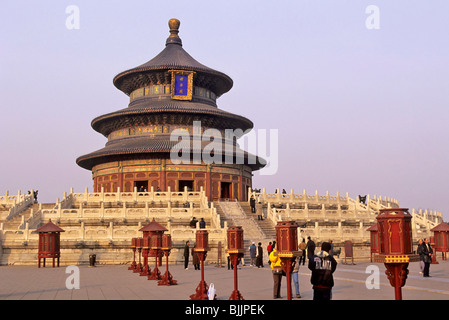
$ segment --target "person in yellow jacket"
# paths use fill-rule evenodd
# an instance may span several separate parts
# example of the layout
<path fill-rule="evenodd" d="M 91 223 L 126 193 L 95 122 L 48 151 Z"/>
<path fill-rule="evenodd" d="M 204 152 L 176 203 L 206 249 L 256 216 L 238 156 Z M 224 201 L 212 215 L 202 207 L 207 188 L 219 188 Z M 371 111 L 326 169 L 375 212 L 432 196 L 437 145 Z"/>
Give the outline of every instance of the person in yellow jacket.
<path fill-rule="evenodd" d="M 278 254 L 277 250 L 277 246 L 273 242 L 273 249 L 269 256 L 269 259 L 271 263 L 270 265 L 272 269 L 273 279 L 274 283 L 273 292 L 273 297 L 274 299 L 281 298 L 280 294 L 281 282 L 282 277 L 284 272 L 283 269 L 283 263 Z"/>

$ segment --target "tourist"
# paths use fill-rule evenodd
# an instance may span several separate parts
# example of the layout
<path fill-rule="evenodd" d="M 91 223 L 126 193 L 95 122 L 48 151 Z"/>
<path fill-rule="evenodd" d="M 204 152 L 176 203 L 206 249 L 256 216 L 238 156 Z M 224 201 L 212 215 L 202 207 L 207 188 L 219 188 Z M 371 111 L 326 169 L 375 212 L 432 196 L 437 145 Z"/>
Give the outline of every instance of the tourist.
<path fill-rule="evenodd" d="M 256 211 L 256 201 L 254 197 L 255 196 L 251 196 L 250 201 L 251 213 L 255 213 Z"/>
<path fill-rule="evenodd" d="M 264 267 L 263 262 L 263 252 L 262 243 L 260 242 L 258 243 L 257 252 L 256 261 L 256 265 L 258 268 L 263 267 Z"/>
<path fill-rule="evenodd" d="M 309 261 L 313 259 L 314 257 L 314 253 L 316 246 L 313 240 L 312 241 L 310 236 L 307 237 L 308 241 L 306 245 L 307 255 Z"/>
<path fill-rule="evenodd" d="M 252 242 L 252 243 L 249 248 L 250 256 L 250 266 L 256 266 L 256 258 L 257 252 L 256 254 L 257 249 L 255 243 L 256 242 Z"/>
<path fill-rule="evenodd" d="M 296 296 L 297 298 L 301 298 L 300 292 L 299 289 L 299 279 L 298 275 L 300 263 L 300 256 L 297 256 L 295 259 L 295 263 L 292 272 L 292 278 L 295 289 Z"/>
<path fill-rule="evenodd" d="M 334 248 L 333 241 L 331 240 L 328 242 L 331 244 L 331 248 L 329 253 L 332 258 L 333 256 Z"/>
<path fill-rule="evenodd" d="M 306 258 L 306 246 L 307 246 L 305 242 L 305 240 L 306 239 L 302 238 L 302 242 L 299 245 L 299 249 L 302 251 L 299 261 L 300 264 L 302 261 L 302 265 L 304 265 Z"/>
<path fill-rule="evenodd" d="M 274 244 L 272 248 L 272 250 L 269 256 L 270 265 L 272 270 L 273 280 L 274 284 L 273 289 L 273 297 L 274 299 L 281 298 L 280 294 L 281 282 L 283 274 L 283 263 L 281 259 L 278 255 L 278 253 L 275 244 Z"/>
<path fill-rule="evenodd" d="M 195 217 L 193 217 L 189 224 L 190 227 L 192 228 L 196 228 L 196 225 L 198 221 Z"/>
<path fill-rule="evenodd" d="M 433 250 L 430 245 L 429 243 L 429 239 L 427 238 L 425 238 L 422 247 L 422 251 L 424 264 L 423 277 L 430 277 L 429 273 L 430 269 L 430 263 L 432 262 L 432 258 Z"/>
<path fill-rule="evenodd" d="M 423 274 L 425 265 L 424 260 L 423 247 L 422 249 L 423 244 L 423 240 L 421 239 L 419 239 L 418 242 L 417 253 L 419 256 L 420 272 L 418 273 Z"/>
<path fill-rule="evenodd" d="M 270 243 L 267 245 L 267 250 L 268 256 L 271 252 L 273 247 L 272 242 L 268 242 Z"/>
<path fill-rule="evenodd" d="M 258 220 L 264 220 L 263 213 L 263 212 L 262 208 L 259 208 L 258 213 Z"/>
<path fill-rule="evenodd" d="M 194 270 L 200 270 L 200 261 L 197 253 L 195 249 L 196 249 L 196 243 L 194 247 L 193 247 L 191 252 L 192 256 L 192 263 L 194 267 Z"/>
<path fill-rule="evenodd" d="M 268 257 L 272 251 L 273 246 L 271 241 L 270 243 L 269 241 L 269 244 L 267 246 L 267 251 Z M 268 264 L 270 265 L 271 264 L 270 260 L 268 260 Z"/>
<path fill-rule="evenodd" d="M 337 267 L 337 263 L 335 259 L 328 254 L 331 248 L 331 244 L 327 242 L 323 242 L 321 246 L 321 250 L 318 254 L 313 256 L 313 258 L 309 260 L 308 268 L 312 271 L 311 278 L 311 283 L 313 286 L 313 300 L 331 300 L 332 296 L 332 288 L 334 285 L 333 274 Z"/>
<path fill-rule="evenodd" d="M 188 270 L 189 253 L 189 241 L 187 241 L 185 246 L 184 249 L 184 262 L 185 270 Z"/>
<path fill-rule="evenodd" d="M 204 218 L 201 218 L 200 222 L 199 223 L 199 228 L 202 229 L 206 228 L 206 221 L 205 223 Z"/>
<path fill-rule="evenodd" d="M 230 256 L 228 252 L 227 254 L 227 260 L 228 270 L 232 269 L 233 270 L 234 268 L 232 263 L 231 262 Z"/>

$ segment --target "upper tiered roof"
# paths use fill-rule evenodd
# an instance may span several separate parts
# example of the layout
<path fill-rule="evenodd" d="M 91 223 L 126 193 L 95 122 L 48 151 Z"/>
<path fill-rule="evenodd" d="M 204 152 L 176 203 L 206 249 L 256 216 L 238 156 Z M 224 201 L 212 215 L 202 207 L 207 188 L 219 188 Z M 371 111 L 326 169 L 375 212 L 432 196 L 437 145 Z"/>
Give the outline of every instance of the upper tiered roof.
<path fill-rule="evenodd" d="M 178 36 L 180 21 L 172 18 L 169 22 L 170 35 L 166 41 L 166 46 L 157 56 L 142 65 L 120 73 L 113 80 L 114 85 L 130 97 L 130 103 L 126 108 L 96 117 L 91 124 L 92 128 L 109 139 L 104 148 L 82 156 L 76 160 L 77 164 L 86 169 L 90 170 L 96 165 L 117 160 L 147 157 L 159 157 L 170 152 L 176 143 L 170 140 L 170 130 L 180 127 L 190 127 L 194 121 L 200 121 L 203 128 L 211 128 L 221 130 L 232 129 L 241 129 L 243 133 L 253 128 L 253 123 L 245 117 L 219 109 L 216 104 L 216 98 L 231 89 L 233 85 L 232 79 L 225 74 L 203 65 L 190 56 L 182 47 L 182 41 Z M 151 140 L 147 136 L 128 133 L 123 130 L 148 127 L 149 126 L 164 126 L 163 130 L 151 135 Z M 192 82 L 185 83 L 189 93 L 188 97 L 184 97 L 177 93 L 175 97 L 177 77 L 184 77 Z M 223 144 L 232 144 L 231 149 L 236 158 L 243 156 L 246 160 L 250 155 L 240 149 L 236 141 L 228 140 Z M 264 160 L 257 158 L 257 162 L 249 164 L 253 170 L 259 169 L 265 165 Z M 196 153 L 202 150 L 191 150 Z"/>
<path fill-rule="evenodd" d="M 185 51 L 182 46 L 182 41 L 178 35 L 179 31 L 180 21 L 176 19 L 170 19 L 169 23 L 170 31 L 170 35 L 167 39 L 165 49 L 152 59 L 141 65 L 120 73 L 114 78 L 113 82 L 116 87 L 128 95 L 135 90 L 151 83 L 165 83 L 167 75 L 164 71 L 175 69 L 180 70 L 192 71 L 196 72 L 195 79 L 196 85 L 210 89 L 218 96 L 220 96 L 231 89 L 233 85 L 233 81 L 230 77 L 223 73 L 210 68 L 198 62 Z"/>

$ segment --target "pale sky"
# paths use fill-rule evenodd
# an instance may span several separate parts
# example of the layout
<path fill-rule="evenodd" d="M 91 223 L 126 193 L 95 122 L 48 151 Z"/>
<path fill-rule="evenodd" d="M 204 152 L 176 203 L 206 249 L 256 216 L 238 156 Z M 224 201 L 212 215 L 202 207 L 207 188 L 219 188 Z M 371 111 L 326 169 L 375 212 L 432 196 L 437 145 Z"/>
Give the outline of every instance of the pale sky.
<path fill-rule="evenodd" d="M 168 20 L 175 17 L 181 21 L 180 34 L 184 49 L 201 63 L 225 73 L 233 79 L 234 87 L 217 100 L 218 108 L 250 118 L 256 129 L 278 130 L 278 171 L 272 175 L 254 174 L 253 185 L 271 192 L 277 187 L 301 193 L 305 188 L 308 194 L 347 193 L 354 198 L 359 194 L 380 195 L 398 199 L 401 207 L 442 211 L 445 221 L 449 221 L 449 153 L 448 148 L 449 126 L 449 25 L 447 0 L 419 1 L 340 1 L 336 0 L 242 1 L 19 1 L 3 0 L 0 13 L 1 46 L 0 55 L 0 79 L 2 156 L 0 162 L 0 194 L 38 189 L 40 202 L 53 202 L 73 187 L 77 193 L 92 188 L 91 173 L 77 166 L 74 159 L 103 147 L 107 139 L 89 127 L 91 120 L 97 116 L 124 108 L 128 105 L 128 97 L 113 86 L 112 79 L 118 73 L 146 62 L 163 50 L 168 34 Z M 68 29 L 66 8 L 72 4 L 79 8 L 79 29 Z M 373 16 L 365 10 L 371 5 L 377 6 L 379 29 L 368 29 L 366 24 Z"/>

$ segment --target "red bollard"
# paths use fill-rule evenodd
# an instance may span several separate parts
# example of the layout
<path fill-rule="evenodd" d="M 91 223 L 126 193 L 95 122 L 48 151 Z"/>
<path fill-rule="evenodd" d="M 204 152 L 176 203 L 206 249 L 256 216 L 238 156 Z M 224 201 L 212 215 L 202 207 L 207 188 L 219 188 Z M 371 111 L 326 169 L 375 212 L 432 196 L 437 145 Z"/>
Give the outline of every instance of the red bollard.
<path fill-rule="evenodd" d="M 402 300 L 402 288 L 405 284 L 407 279 L 409 262 L 419 261 L 419 256 L 412 253 L 412 231 L 411 220 L 412 218 L 407 209 L 403 208 L 389 208 L 385 209 L 380 209 L 379 215 L 376 217 L 378 225 L 379 239 L 380 248 L 379 249 L 379 255 L 374 258 L 375 262 L 383 262 L 386 268 L 385 272 L 389 280 L 395 291 L 395 300 Z"/>
<path fill-rule="evenodd" d="M 245 300 L 241 294 L 238 289 L 237 271 L 237 267 L 242 258 L 244 253 L 243 244 L 243 230 L 241 226 L 233 226 L 228 228 L 227 234 L 228 240 L 228 246 L 227 253 L 229 254 L 231 263 L 232 263 L 234 270 L 234 289 L 230 296 L 229 300 Z"/>
<path fill-rule="evenodd" d="M 190 295 L 190 300 L 208 300 L 207 294 L 208 292 L 208 286 L 204 279 L 204 262 L 206 258 L 208 249 L 208 232 L 205 230 L 198 230 L 196 233 L 196 247 L 194 250 L 197 254 L 201 264 L 201 279 L 198 285 L 194 294 Z"/>
<path fill-rule="evenodd" d="M 166 234 L 165 233 L 162 237 L 162 246 L 161 250 L 162 250 L 166 257 L 166 271 L 162 278 L 158 283 L 158 285 L 177 285 L 177 281 L 172 279 L 173 278 L 169 271 L 169 259 L 168 259 L 172 246 L 171 240 L 171 236 Z"/>

